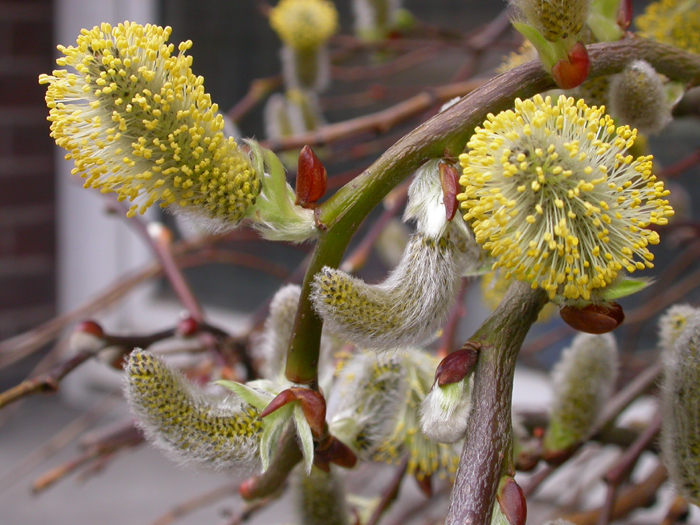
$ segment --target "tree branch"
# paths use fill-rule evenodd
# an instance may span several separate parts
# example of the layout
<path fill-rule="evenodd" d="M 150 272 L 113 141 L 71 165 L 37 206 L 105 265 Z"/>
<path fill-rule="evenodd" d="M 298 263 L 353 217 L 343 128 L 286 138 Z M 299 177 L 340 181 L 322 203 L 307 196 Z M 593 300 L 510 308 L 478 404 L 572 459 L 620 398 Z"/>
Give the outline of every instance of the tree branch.
<path fill-rule="evenodd" d="M 494 500 L 500 479 L 510 467 L 512 421 L 511 410 L 513 378 L 517 356 L 522 342 L 541 309 L 547 303 L 547 294 L 541 289 L 533 290 L 528 283 L 514 282 L 499 306 L 469 341 L 482 345 L 474 374 L 474 384 L 472 394 L 472 406 L 466 433 L 468 437 L 463 448 L 452 494 L 446 525 L 490 525 Z"/>

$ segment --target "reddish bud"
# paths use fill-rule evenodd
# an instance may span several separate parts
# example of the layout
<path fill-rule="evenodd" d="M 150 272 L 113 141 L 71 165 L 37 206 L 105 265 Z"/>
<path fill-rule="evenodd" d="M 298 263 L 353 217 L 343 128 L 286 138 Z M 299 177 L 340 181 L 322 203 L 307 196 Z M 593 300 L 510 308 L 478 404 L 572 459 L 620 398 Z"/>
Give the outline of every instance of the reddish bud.
<path fill-rule="evenodd" d="M 529 472 L 533 470 L 537 467 L 540 458 L 539 454 L 532 452 L 528 451 L 524 451 L 519 453 L 515 459 L 515 469 L 522 472 Z"/>
<path fill-rule="evenodd" d="M 579 41 L 572 48 L 568 54 L 568 60 L 564 59 L 559 60 L 552 68 L 552 75 L 558 86 L 563 89 L 572 89 L 578 86 L 584 82 L 588 76 L 590 68 L 590 60 L 584 44 Z"/>
<path fill-rule="evenodd" d="M 296 204 L 308 209 L 314 209 L 318 200 L 324 196 L 327 188 L 327 172 L 323 164 L 313 151 L 309 146 L 304 146 L 299 155 L 296 183 Z"/>
<path fill-rule="evenodd" d="M 91 320 L 87 320 L 82 322 L 76 326 L 75 331 L 84 333 L 89 334 L 98 338 L 104 338 L 105 334 L 103 329 L 100 324 Z"/>
<path fill-rule="evenodd" d="M 357 458 L 353 451 L 343 443 L 333 436 L 330 436 L 324 449 L 320 444 L 316 449 L 314 455 L 314 464 L 321 469 L 328 468 L 330 463 L 335 464 L 344 468 L 353 468 L 357 462 Z"/>
<path fill-rule="evenodd" d="M 439 386 L 443 386 L 461 381 L 472 371 L 476 363 L 478 356 L 478 348 L 471 345 L 466 345 L 461 349 L 450 354 L 441 361 L 436 370 L 435 379 Z"/>
<path fill-rule="evenodd" d="M 290 389 L 299 401 L 307 421 L 315 437 L 320 437 L 323 433 L 326 416 L 326 403 L 323 395 L 316 391 L 305 388 L 294 387 Z"/>
<path fill-rule="evenodd" d="M 452 165 L 442 162 L 439 165 L 439 169 L 441 184 L 443 192 L 443 200 L 445 207 L 447 220 L 450 221 L 454 218 L 458 206 L 457 195 L 459 192 L 459 175 L 457 170 Z"/>
<path fill-rule="evenodd" d="M 240 484 L 238 489 L 239 493 L 243 499 L 247 500 L 251 500 L 256 497 L 255 493 L 256 477 L 252 477 L 245 480 Z"/>
<path fill-rule="evenodd" d="M 199 324 L 196 320 L 189 316 L 179 321 L 177 328 L 177 334 L 183 337 L 191 337 L 197 334 L 200 328 Z"/>
<path fill-rule="evenodd" d="M 632 0 L 622 0 L 620 3 L 619 9 L 617 17 L 617 22 L 620 28 L 625 31 L 629 28 L 632 22 L 633 16 L 633 9 Z"/>
<path fill-rule="evenodd" d="M 432 498 L 433 494 L 432 485 L 431 481 L 432 479 L 430 475 L 416 475 L 415 479 L 419 488 L 427 498 Z"/>
<path fill-rule="evenodd" d="M 564 306 L 560 308 L 560 316 L 567 324 L 579 331 L 592 334 L 602 334 L 610 332 L 622 324 L 624 320 L 624 313 L 621 306 L 615 302 L 609 302 L 601 305 L 591 304 L 581 309 L 571 306 Z"/>
<path fill-rule="evenodd" d="M 503 513 L 511 525 L 525 525 L 527 518 L 527 506 L 525 496 L 522 490 L 512 477 L 506 477 L 501 482 L 497 496 L 498 502 Z"/>
<path fill-rule="evenodd" d="M 290 403 L 298 400 L 297 396 L 289 389 L 282 392 L 276 396 L 260 414 L 261 419 L 265 417 L 286 405 Z"/>

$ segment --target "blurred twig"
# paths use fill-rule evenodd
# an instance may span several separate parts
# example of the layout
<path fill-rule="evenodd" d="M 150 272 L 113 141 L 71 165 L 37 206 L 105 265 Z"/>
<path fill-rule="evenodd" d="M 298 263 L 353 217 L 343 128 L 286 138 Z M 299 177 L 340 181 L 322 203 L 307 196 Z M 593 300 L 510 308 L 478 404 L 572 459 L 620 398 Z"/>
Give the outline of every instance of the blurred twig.
<path fill-rule="evenodd" d="M 177 505 L 154 521 L 151 525 L 168 525 L 189 514 L 202 508 L 207 507 L 229 496 L 237 496 L 238 483 L 229 483 L 223 486 L 194 497 L 182 503 Z"/>
<path fill-rule="evenodd" d="M 389 484 L 383 493 L 380 501 L 369 519 L 364 525 L 377 525 L 384 514 L 395 500 L 398 496 L 401 484 L 405 476 L 408 464 L 408 456 L 403 458 Z"/>

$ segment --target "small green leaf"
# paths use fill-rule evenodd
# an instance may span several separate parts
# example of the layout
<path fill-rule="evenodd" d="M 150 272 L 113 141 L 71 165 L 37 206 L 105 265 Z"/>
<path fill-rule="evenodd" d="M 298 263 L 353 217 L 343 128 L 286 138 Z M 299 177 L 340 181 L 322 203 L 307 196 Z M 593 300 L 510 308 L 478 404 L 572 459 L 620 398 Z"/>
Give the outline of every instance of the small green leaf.
<path fill-rule="evenodd" d="M 682 98 L 685 92 L 685 84 L 681 82 L 675 81 L 668 81 L 664 86 L 666 94 L 667 103 L 671 108 L 675 107 Z"/>
<path fill-rule="evenodd" d="M 608 301 L 612 301 L 631 295 L 640 291 L 652 284 L 652 281 L 647 279 L 633 279 L 627 278 L 609 287 L 604 288 L 601 292 L 601 299 Z"/>
<path fill-rule="evenodd" d="M 234 392 L 246 402 L 258 410 L 263 411 L 274 397 L 273 395 L 253 389 L 246 385 L 232 381 L 220 380 L 214 383 Z"/>
<path fill-rule="evenodd" d="M 566 59 L 568 55 L 558 56 L 557 50 L 553 48 L 552 44 L 548 41 L 533 27 L 525 23 L 514 21 L 512 23 L 514 28 L 523 35 L 526 39 L 530 41 L 537 51 L 540 58 L 547 71 L 551 71 L 552 67 L 561 59 Z"/>
<path fill-rule="evenodd" d="M 293 406 L 299 403 L 290 403 L 270 414 L 263 419 L 263 431 L 261 436 L 260 451 L 261 460 L 263 471 L 268 469 L 272 458 L 274 454 L 274 449 L 277 445 L 283 430 L 285 429 L 292 416 Z"/>
<path fill-rule="evenodd" d="M 314 446 L 312 432 L 301 407 L 299 403 L 295 403 L 294 412 L 294 417 L 297 433 L 300 439 L 303 456 L 304 456 L 305 468 L 307 475 L 310 473 L 313 465 L 314 455 Z"/>

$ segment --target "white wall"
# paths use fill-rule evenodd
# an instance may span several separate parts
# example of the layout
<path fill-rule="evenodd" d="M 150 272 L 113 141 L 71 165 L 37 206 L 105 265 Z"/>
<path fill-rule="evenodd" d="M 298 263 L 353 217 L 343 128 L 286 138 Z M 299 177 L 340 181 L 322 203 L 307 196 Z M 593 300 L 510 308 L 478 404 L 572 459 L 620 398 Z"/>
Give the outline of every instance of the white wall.
<path fill-rule="evenodd" d="M 148 249 L 120 218 L 107 216 L 104 212 L 103 200 L 97 191 L 83 189 L 81 177 L 69 175 L 73 163 L 63 159 L 65 151 L 57 148 L 57 155 L 60 159 L 57 164 L 58 268 L 58 310 L 63 312 L 73 309 L 104 288 L 121 274 L 150 260 L 151 256 Z M 114 24 L 127 20 L 143 23 L 156 23 L 156 0 L 58 0 L 55 4 L 55 28 L 56 42 L 65 45 L 74 44 L 82 28 L 90 28 L 103 22 Z M 114 311 L 107 323 L 115 329 L 128 329 L 140 319 L 138 305 L 149 293 L 148 287 L 143 288 L 122 307 Z"/>

